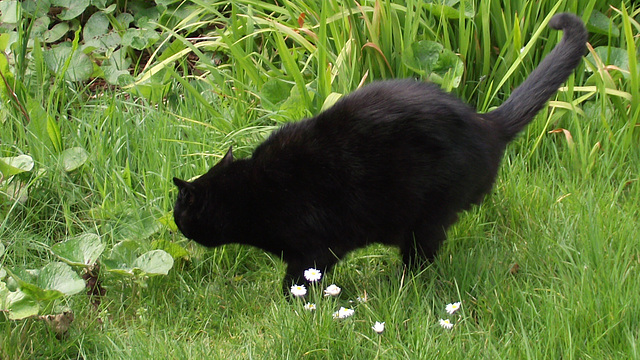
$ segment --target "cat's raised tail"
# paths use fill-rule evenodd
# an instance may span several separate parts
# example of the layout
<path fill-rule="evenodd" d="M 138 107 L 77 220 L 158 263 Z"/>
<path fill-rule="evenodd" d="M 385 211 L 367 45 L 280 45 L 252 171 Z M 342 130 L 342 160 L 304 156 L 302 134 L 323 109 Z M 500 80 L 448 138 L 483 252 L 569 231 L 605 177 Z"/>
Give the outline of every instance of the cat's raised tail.
<path fill-rule="evenodd" d="M 565 31 L 562 40 L 543 60 L 521 85 L 515 89 L 509 98 L 495 110 L 486 114 L 487 117 L 500 124 L 499 128 L 503 131 L 504 140 L 510 141 L 523 129 L 544 106 L 551 96 L 557 91 L 560 86 L 570 75 L 580 62 L 582 57 L 586 54 L 587 31 L 581 19 L 573 14 L 561 13 L 552 17 L 548 23 L 551 28 Z"/>

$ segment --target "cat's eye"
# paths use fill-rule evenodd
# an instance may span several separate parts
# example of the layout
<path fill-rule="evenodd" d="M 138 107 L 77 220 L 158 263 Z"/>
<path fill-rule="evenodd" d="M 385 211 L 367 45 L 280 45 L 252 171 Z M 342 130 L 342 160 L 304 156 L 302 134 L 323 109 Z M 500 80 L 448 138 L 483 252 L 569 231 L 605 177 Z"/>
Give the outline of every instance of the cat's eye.
<path fill-rule="evenodd" d="M 181 188 L 178 195 L 179 199 L 186 203 L 186 204 L 190 206 L 194 203 L 195 197 L 192 193 L 192 192 L 185 188 Z"/>

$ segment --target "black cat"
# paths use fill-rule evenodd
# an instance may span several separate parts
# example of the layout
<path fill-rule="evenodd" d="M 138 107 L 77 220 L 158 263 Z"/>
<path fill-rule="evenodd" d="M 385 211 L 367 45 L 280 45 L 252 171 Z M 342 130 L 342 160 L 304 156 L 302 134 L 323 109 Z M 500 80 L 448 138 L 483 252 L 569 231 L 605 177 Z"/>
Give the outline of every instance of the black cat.
<path fill-rule="evenodd" d="M 185 236 L 209 247 L 232 243 L 252 245 L 282 257 L 288 265 L 284 286 L 299 281 L 305 269 L 312 267 L 328 270 L 350 251 L 375 242 L 399 246 L 406 264 L 431 260 L 446 236 L 446 229 L 456 221 L 458 212 L 480 202 L 492 186 L 506 145 L 522 130 L 578 65 L 586 51 L 587 32 L 580 18 L 570 14 L 557 14 L 548 22 L 551 28 L 564 30 L 563 39 L 500 108 L 485 114 L 478 114 L 471 107 L 433 85 L 409 80 L 399 80 L 376 82 L 355 91 L 315 117 L 283 126 L 258 147 L 249 159 L 234 160 L 231 148 L 221 161 L 193 182 L 172 179 L 180 191 L 174 209 L 175 222 Z"/>

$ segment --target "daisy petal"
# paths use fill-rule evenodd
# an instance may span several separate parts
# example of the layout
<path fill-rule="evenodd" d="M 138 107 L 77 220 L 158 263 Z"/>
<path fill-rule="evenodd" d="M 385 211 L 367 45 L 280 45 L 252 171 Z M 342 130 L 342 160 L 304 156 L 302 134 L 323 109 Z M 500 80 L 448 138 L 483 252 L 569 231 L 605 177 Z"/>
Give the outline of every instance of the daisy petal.
<path fill-rule="evenodd" d="M 291 294 L 297 297 L 300 297 L 306 295 L 307 291 L 306 287 L 303 285 L 293 285 L 291 288 Z"/>

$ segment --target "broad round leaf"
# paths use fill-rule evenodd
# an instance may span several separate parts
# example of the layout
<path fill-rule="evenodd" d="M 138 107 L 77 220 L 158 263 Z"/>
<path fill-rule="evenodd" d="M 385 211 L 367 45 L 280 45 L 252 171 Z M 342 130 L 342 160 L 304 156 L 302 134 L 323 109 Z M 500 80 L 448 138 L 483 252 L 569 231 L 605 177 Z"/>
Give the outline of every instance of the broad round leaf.
<path fill-rule="evenodd" d="M 65 263 L 57 262 L 52 262 L 40 269 L 35 276 L 31 275 L 28 271 L 17 269 L 13 271 L 8 271 L 17 282 L 21 291 L 32 298 L 39 301 L 50 301 L 68 295 L 72 295 L 82 291 L 85 287 L 84 281 Z"/>
<path fill-rule="evenodd" d="M 93 14 L 87 21 L 84 27 L 83 32 L 83 39 L 86 41 L 91 38 L 96 38 L 104 35 L 108 32 L 109 24 L 109 20 L 103 12 L 99 11 Z"/>
<path fill-rule="evenodd" d="M 594 49 L 594 53 L 607 65 L 613 65 L 618 68 L 622 70 L 621 74 L 626 78 L 630 78 L 629 69 L 630 71 L 629 63 L 629 59 L 628 54 L 626 49 L 614 47 L 604 46 L 600 46 Z M 594 59 L 594 55 L 590 52 L 585 58 L 592 63 L 597 63 Z M 611 69 L 609 72 L 613 71 Z"/>
<path fill-rule="evenodd" d="M 473 8 L 473 2 L 466 0 L 464 3 L 464 11 L 460 8 L 463 4 L 458 4 L 458 8 L 454 8 L 453 5 L 457 5 L 458 1 L 445 1 L 444 4 L 430 3 L 424 4 L 424 8 L 432 14 L 438 17 L 444 17 L 450 19 L 459 19 L 461 14 L 465 18 L 472 18 L 475 16 L 475 12 Z"/>
<path fill-rule="evenodd" d="M 457 55 L 437 42 L 428 40 L 421 40 L 411 44 L 410 50 L 403 54 L 403 60 L 405 65 L 415 71 L 422 74 L 428 75 L 431 81 L 440 84 L 444 83 L 443 79 L 448 78 L 453 87 L 459 86 L 464 70 L 464 65 Z"/>
<path fill-rule="evenodd" d="M 73 295 L 82 291 L 85 287 L 85 283 L 73 269 L 67 264 L 60 262 L 52 262 L 43 267 L 38 275 L 36 284 L 40 287 L 47 290 L 55 290 L 67 295 Z"/>
<path fill-rule="evenodd" d="M 46 30 L 43 35 L 44 42 L 49 43 L 57 41 L 61 39 L 69 30 L 69 24 L 65 22 L 62 22 L 55 25 L 50 29 Z"/>
<path fill-rule="evenodd" d="M 589 19 L 586 25 L 589 31 L 609 36 L 616 37 L 616 38 L 620 36 L 620 31 L 617 26 L 613 23 L 611 19 L 604 14 L 596 10 L 593 10 Z"/>
<path fill-rule="evenodd" d="M 90 0 L 51 0 L 52 5 L 58 6 L 64 8 L 58 16 L 59 19 L 64 20 L 70 20 L 75 18 L 84 12 L 84 11 L 90 4 Z"/>
<path fill-rule="evenodd" d="M 0 158 L 0 171 L 4 177 L 9 177 L 23 172 L 27 172 L 33 170 L 34 162 L 32 157 L 28 155 L 20 155 L 13 157 L 8 157 Z"/>
<path fill-rule="evenodd" d="M 97 234 L 86 233 L 53 245 L 51 249 L 53 253 L 59 257 L 68 264 L 78 266 L 88 266 L 94 264 L 105 249 L 105 243 L 104 245 Z"/>
<path fill-rule="evenodd" d="M 114 52 L 111 55 L 108 59 L 105 59 L 100 67 L 104 72 L 104 76 L 106 81 L 111 84 L 115 85 L 119 85 L 121 80 L 120 79 L 121 76 L 125 77 L 130 76 L 128 68 L 132 64 L 126 53 L 123 49 L 119 49 Z"/>
<path fill-rule="evenodd" d="M 164 250 L 152 250 L 142 255 L 136 259 L 133 265 L 134 270 L 138 270 L 147 275 L 166 275 L 173 266 L 174 261 L 172 256 Z"/>
<path fill-rule="evenodd" d="M 16 24 L 18 19 L 17 17 L 18 11 L 17 12 L 18 1 L 2 1 L 0 4 L 0 22 L 7 24 Z"/>
<path fill-rule="evenodd" d="M 73 81 L 83 81 L 89 78 L 93 71 L 93 64 L 87 55 L 86 55 L 80 51 L 73 52 L 72 45 L 68 42 L 64 42 L 48 50 L 44 51 L 44 59 L 47 66 L 52 72 L 57 73 L 61 72 L 64 68 L 65 63 L 70 57 L 70 63 L 64 75 L 66 80 Z"/>
<path fill-rule="evenodd" d="M 68 149 L 64 150 L 61 154 L 63 165 L 65 171 L 70 172 L 77 169 L 83 165 L 87 160 L 89 155 L 86 150 L 81 147 L 75 147 Z"/>
<path fill-rule="evenodd" d="M 0 258 L 1 258 L 5 251 L 5 247 L 1 242 L 0 244 Z"/>
<path fill-rule="evenodd" d="M 286 100 L 290 95 L 292 85 L 283 81 L 272 78 L 264 83 L 260 92 L 260 95 L 262 100 L 262 104 L 266 109 L 271 110 L 278 110 L 280 104 Z"/>
<path fill-rule="evenodd" d="M 119 274 L 131 276 L 136 275 L 152 275 L 167 274 L 169 270 L 173 267 L 173 257 L 165 251 L 161 250 L 153 250 L 145 253 L 139 256 L 138 255 L 142 250 L 138 242 L 131 240 L 125 240 L 114 246 L 109 257 L 102 261 L 108 271 Z"/>
<path fill-rule="evenodd" d="M 109 271 L 124 275 L 133 275 L 133 264 L 137 257 L 140 251 L 140 246 L 136 241 L 130 240 L 125 240 L 115 245 L 111 251 L 108 258 L 101 261 L 101 263 L 105 265 L 105 268 Z"/>
<path fill-rule="evenodd" d="M 28 317 L 37 315 L 39 311 L 39 306 L 36 300 L 28 295 L 20 291 L 8 293 L 6 300 L 5 298 L 6 307 L 8 311 L 9 319 L 14 320 L 24 319 Z"/>
<path fill-rule="evenodd" d="M 6 270 L 10 277 L 6 280 L 7 286 L 10 291 L 16 291 L 24 283 L 31 283 L 35 282 L 36 275 L 34 271 L 27 270 L 20 267 L 11 269 L 7 268 Z"/>
<path fill-rule="evenodd" d="M 122 38 L 122 45 L 126 46 L 130 46 L 137 50 L 143 50 L 152 45 L 159 40 L 159 36 L 157 32 L 152 30 L 144 29 L 129 28 L 125 33 Z"/>
<path fill-rule="evenodd" d="M 36 37 L 39 39 L 42 39 L 43 35 L 46 31 L 48 31 L 51 20 L 48 16 L 42 16 L 35 19 L 32 24 L 31 36 Z"/>

